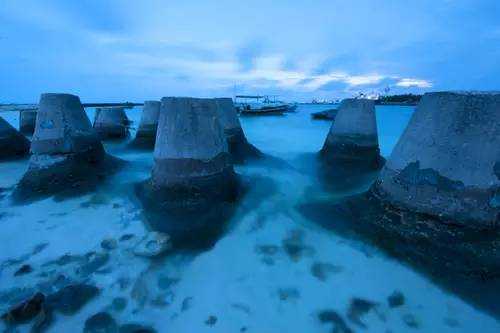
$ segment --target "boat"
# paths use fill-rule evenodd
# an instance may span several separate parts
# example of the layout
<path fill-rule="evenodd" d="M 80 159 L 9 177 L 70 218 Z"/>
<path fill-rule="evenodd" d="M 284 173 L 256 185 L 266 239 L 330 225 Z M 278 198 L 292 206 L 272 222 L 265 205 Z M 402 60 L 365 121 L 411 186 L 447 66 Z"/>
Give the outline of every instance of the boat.
<path fill-rule="evenodd" d="M 234 104 L 237 111 L 242 115 L 282 115 L 287 112 L 293 112 L 297 108 L 297 104 L 289 104 L 281 101 L 277 101 L 275 98 L 271 99 L 270 96 L 250 95 L 236 95 L 235 98 Z"/>

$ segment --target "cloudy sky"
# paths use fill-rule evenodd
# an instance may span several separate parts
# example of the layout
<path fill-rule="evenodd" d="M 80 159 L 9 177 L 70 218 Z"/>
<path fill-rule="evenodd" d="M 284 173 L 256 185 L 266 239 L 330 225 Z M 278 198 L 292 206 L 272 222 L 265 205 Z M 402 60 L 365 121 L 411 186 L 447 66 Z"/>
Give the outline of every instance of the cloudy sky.
<path fill-rule="evenodd" d="M 500 0 L 349 0 L 251 0 L 245 1 L 213 0 L 198 1 L 138 0 L 0 0 L 0 102 L 34 102 L 42 92 L 68 92 L 80 95 L 83 101 L 137 101 L 171 95 L 214 96 L 230 96 L 236 93 L 278 94 L 289 100 L 303 100 L 351 96 L 360 92 L 383 92 L 388 86 L 393 93 L 456 89 L 492 90 L 500 88 Z"/>

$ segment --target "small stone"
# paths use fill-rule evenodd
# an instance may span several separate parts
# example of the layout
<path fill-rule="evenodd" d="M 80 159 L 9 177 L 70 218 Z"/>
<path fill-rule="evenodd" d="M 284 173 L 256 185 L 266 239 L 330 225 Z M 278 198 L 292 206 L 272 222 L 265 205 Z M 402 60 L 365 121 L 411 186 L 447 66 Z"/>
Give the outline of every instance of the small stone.
<path fill-rule="evenodd" d="M 343 333 L 351 333 L 353 332 L 348 326 L 343 318 L 336 311 L 330 310 L 323 310 L 325 311 L 321 311 L 318 315 L 318 318 L 322 323 L 327 324 L 329 323 L 333 325 L 333 329 L 332 332 Z"/>
<path fill-rule="evenodd" d="M 74 285 L 70 285 L 47 297 L 47 304 L 52 308 L 66 315 L 71 315 L 79 311 L 79 310 L 99 293 L 99 289 L 95 286 L 84 284 L 76 284 Z"/>
<path fill-rule="evenodd" d="M 119 333 L 156 333 L 156 330 L 151 327 L 142 325 L 141 324 L 137 324 L 131 323 L 133 324 L 125 324 L 119 327 Z"/>
<path fill-rule="evenodd" d="M 182 312 L 186 311 L 190 308 L 192 303 L 193 297 L 187 297 L 182 301 L 181 310 Z"/>
<path fill-rule="evenodd" d="M 28 274 L 32 272 L 33 270 L 33 269 L 30 265 L 26 264 L 22 266 L 14 273 L 14 276 L 18 276 Z"/>
<path fill-rule="evenodd" d="M 135 246 L 133 251 L 135 255 L 142 257 L 149 257 L 149 258 L 158 256 L 164 253 L 171 248 L 171 244 L 169 235 L 163 233 L 152 231 L 154 232 L 148 232 Z"/>
<path fill-rule="evenodd" d="M 278 291 L 278 295 L 281 301 L 296 300 L 300 297 L 300 292 L 295 288 L 280 288 Z"/>
<path fill-rule="evenodd" d="M 110 239 L 104 239 L 100 244 L 103 249 L 108 250 L 113 250 L 117 248 L 118 244 L 116 240 L 112 238 L 108 238 Z"/>
<path fill-rule="evenodd" d="M 82 276 L 86 277 L 96 272 L 102 267 L 108 263 L 109 259 L 109 253 L 99 253 L 91 252 L 85 255 L 86 262 L 81 266 L 77 268 L 76 273 Z"/>
<path fill-rule="evenodd" d="M 377 303 L 367 300 L 359 298 L 352 298 L 348 311 L 348 318 L 354 323 L 363 328 L 366 328 L 366 325 L 361 321 L 361 317 L 366 314 L 377 306 Z"/>
<path fill-rule="evenodd" d="M 405 323 L 408 327 L 417 329 L 420 326 L 419 323 L 414 315 L 410 314 L 405 314 L 402 318 Z"/>
<path fill-rule="evenodd" d="M 84 328 L 84 333 L 118 333 L 118 326 L 116 322 L 111 315 L 105 312 L 99 312 L 86 320 Z"/>
<path fill-rule="evenodd" d="M 135 237 L 135 235 L 133 234 L 125 234 L 121 236 L 119 240 L 120 242 L 125 241 L 127 241 Z"/>
<path fill-rule="evenodd" d="M 339 273 L 344 269 L 340 266 L 338 266 L 328 263 L 315 262 L 311 267 L 311 274 L 315 277 L 321 281 L 326 281 L 330 273 Z"/>
<path fill-rule="evenodd" d="M 112 304 L 112 308 L 116 311 L 120 312 L 124 310 L 126 308 L 127 304 L 127 299 L 123 297 L 117 297 L 113 299 Z"/>
<path fill-rule="evenodd" d="M 401 306 L 405 304 L 405 298 L 403 294 L 399 291 L 394 291 L 388 298 L 388 303 L 391 308 L 393 308 Z"/>
<path fill-rule="evenodd" d="M 218 320 L 216 316 L 212 315 L 211 314 L 205 322 L 206 325 L 209 326 L 214 326 L 216 324 L 217 320 Z"/>

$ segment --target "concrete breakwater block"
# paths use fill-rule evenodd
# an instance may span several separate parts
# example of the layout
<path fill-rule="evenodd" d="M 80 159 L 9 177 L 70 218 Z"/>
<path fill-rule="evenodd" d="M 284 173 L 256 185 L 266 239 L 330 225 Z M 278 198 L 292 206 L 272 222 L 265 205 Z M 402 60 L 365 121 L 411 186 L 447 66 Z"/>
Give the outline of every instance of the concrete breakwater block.
<path fill-rule="evenodd" d="M 93 126 L 98 135 L 102 140 L 111 139 L 119 139 L 126 138 L 129 134 L 128 125 L 129 127 L 130 122 L 125 112 L 125 107 L 108 107 L 106 108 L 96 108 L 96 111 Z"/>
<path fill-rule="evenodd" d="M 36 123 L 36 119 L 37 109 L 24 109 L 19 111 L 19 128 L 21 133 L 28 135 L 32 135 L 34 132 Z"/>
<path fill-rule="evenodd" d="M 317 219 L 323 221 L 348 221 L 329 226 L 341 231 L 353 230 L 369 239 L 394 256 L 408 262 L 427 273 L 448 288 L 498 316 L 500 312 L 498 304 L 498 293 L 491 293 L 500 287 L 500 254 L 498 248 L 500 234 L 500 93 L 437 92 L 425 94 L 379 176 L 368 192 L 351 197 L 336 205 L 308 208 L 308 215 L 312 216 L 318 212 L 330 210 L 328 218 Z"/>
<path fill-rule="evenodd" d="M 31 146 L 31 156 L 28 169 L 18 185 L 14 193 L 15 198 L 22 200 L 41 195 L 51 194 L 70 189 L 82 189 L 96 183 L 106 175 L 114 171 L 121 161 L 107 155 L 81 104 L 80 100 L 76 95 L 49 93 L 41 96 L 35 131 Z"/>
<path fill-rule="evenodd" d="M 249 159 L 253 159 L 263 157 L 263 154 L 254 146 L 248 142 L 240 123 L 235 107 L 231 98 L 216 98 L 217 111 L 228 145 L 228 150 L 234 163 L 242 163 Z"/>
<path fill-rule="evenodd" d="M 380 157 L 374 101 L 365 99 L 346 99 L 341 102 L 336 118 L 330 129 L 320 154 L 325 161 L 332 164 L 354 164 L 369 169 L 376 169 L 380 167 L 384 160 Z"/>
<path fill-rule="evenodd" d="M 500 93 L 437 92 L 425 94 L 412 117 L 405 131 L 399 140 L 373 189 L 382 200 L 398 207 L 434 216 L 470 227 L 487 228 L 497 228 L 500 224 Z"/>
<path fill-rule="evenodd" d="M 29 140 L 20 133 L 17 130 L 1 117 L 0 118 L 0 160 L 8 159 L 12 159 L 19 158 L 28 154 L 30 148 L 30 144 Z"/>
<path fill-rule="evenodd" d="M 175 243 L 190 237 L 201 238 L 218 232 L 228 205 L 238 197 L 239 182 L 234 171 L 225 136 L 219 120 L 216 101 L 212 99 L 182 98 L 163 98 L 159 120 L 157 139 L 154 152 L 154 164 L 151 179 L 137 187 L 137 193 L 151 219 L 158 217 L 154 223 L 156 230 L 170 235 Z"/>
<path fill-rule="evenodd" d="M 136 133 L 136 137 L 134 139 L 131 143 L 132 147 L 147 149 L 153 149 L 155 144 L 157 132 L 160 109 L 161 103 L 158 101 L 145 101 L 144 104 L 140 122 L 139 126 Z"/>

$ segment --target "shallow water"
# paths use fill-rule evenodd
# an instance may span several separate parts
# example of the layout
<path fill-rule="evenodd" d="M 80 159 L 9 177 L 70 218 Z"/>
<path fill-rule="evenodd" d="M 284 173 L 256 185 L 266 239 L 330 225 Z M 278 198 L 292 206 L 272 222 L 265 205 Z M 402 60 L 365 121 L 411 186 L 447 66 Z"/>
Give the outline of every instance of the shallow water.
<path fill-rule="evenodd" d="M 123 170 L 104 183 L 95 193 L 60 201 L 50 198 L 22 206 L 12 206 L 9 197 L 11 189 L 23 174 L 28 160 L 0 163 L 0 187 L 8 188 L 0 194 L 0 264 L 0 309 L 2 313 L 9 307 L 8 291 L 30 293 L 41 281 L 48 281 L 49 289 L 54 278 L 61 275 L 96 285 L 101 290 L 99 295 L 72 316 L 56 315 L 48 331 L 61 332 L 80 331 L 86 319 L 97 312 L 108 311 L 119 324 L 140 323 L 153 327 L 160 332 L 331 332 L 343 325 L 354 331 L 385 332 L 472 332 L 499 332 L 500 324 L 492 317 L 435 285 L 426 277 L 359 240 L 344 237 L 305 218 L 298 210 L 299 205 L 318 199 L 336 201 L 349 194 L 365 189 L 370 184 L 364 183 L 354 187 L 327 189 L 317 180 L 314 153 L 320 150 L 331 122 L 311 119 L 310 114 L 329 106 L 300 105 L 297 113 L 284 116 L 240 118 L 250 142 L 266 153 L 283 159 L 291 166 L 277 168 L 261 163 L 236 167 L 237 172 L 254 184 L 239 204 L 226 232 L 210 250 L 199 252 L 178 252 L 153 260 L 134 256 L 131 249 L 149 228 L 133 190 L 134 184 L 148 178 L 152 165 L 152 153 L 128 150 L 125 143 L 106 143 L 107 152 L 130 162 Z M 377 106 L 377 120 L 382 154 L 387 158 L 413 112 L 411 107 Z M 73 265 L 46 264 L 66 254 L 81 256 L 93 251 L 110 255 L 99 267 L 83 277 Z M 134 235 L 131 239 L 119 241 L 116 249 L 105 251 L 100 244 L 104 238 L 118 239 L 127 234 Z M 404 295 L 404 305 L 392 308 L 388 305 L 388 297 L 396 291 Z M 13 276 L 23 263 L 32 266 L 33 272 L 20 276 Z M 137 126 L 140 115 L 140 108 L 126 111 Z M 117 296 L 126 299 L 125 309 L 113 307 L 112 302 Z M 17 127 L 17 113 L 1 113 L 5 118 Z M 366 302 L 354 301 L 358 306 L 350 310 L 350 305 L 356 297 Z M 20 330 L 29 332 L 29 325 L 23 325 Z M 87 110 L 92 120 L 94 110 Z"/>

